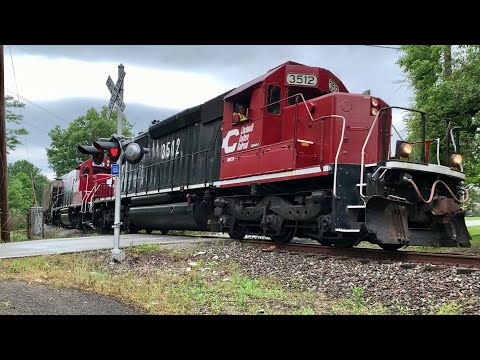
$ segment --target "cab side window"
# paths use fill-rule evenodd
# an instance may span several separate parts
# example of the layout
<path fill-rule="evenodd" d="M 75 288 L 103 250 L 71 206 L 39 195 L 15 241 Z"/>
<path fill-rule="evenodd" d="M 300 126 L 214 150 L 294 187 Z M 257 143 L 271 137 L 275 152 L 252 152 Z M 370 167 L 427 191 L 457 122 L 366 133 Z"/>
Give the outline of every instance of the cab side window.
<path fill-rule="evenodd" d="M 269 113 L 276 114 L 280 114 L 281 94 L 281 88 L 278 86 L 274 84 L 269 84 L 267 88 L 267 110 Z"/>

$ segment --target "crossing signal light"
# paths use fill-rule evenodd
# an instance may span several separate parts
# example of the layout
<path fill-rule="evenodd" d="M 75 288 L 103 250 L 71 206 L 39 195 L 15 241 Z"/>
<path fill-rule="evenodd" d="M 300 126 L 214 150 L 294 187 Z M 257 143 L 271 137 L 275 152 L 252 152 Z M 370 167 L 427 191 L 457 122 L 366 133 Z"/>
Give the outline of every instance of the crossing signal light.
<path fill-rule="evenodd" d="M 95 147 L 91 145 L 80 145 L 79 144 L 78 149 L 80 153 L 85 154 L 92 155 L 93 163 L 97 165 L 101 165 L 104 160 L 104 151 L 100 150 Z"/>
<path fill-rule="evenodd" d="M 125 155 L 126 161 L 130 163 L 131 164 L 135 164 L 141 161 L 144 155 L 149 153 L 149 149 L 141 146 L 138 143 L 132 142 L 126 146 L 125 151 Z"/>
<path fill-rule="evenodd" d="M 106 150 L 111 163 L 116 163 L 120 157 L 122 153 L 121 144 L 119 140 L 116 137 L 112 137 L 109 141 L 97 141 L 93 142 L 93 146 L 97 149 L 102 151 Z"/>

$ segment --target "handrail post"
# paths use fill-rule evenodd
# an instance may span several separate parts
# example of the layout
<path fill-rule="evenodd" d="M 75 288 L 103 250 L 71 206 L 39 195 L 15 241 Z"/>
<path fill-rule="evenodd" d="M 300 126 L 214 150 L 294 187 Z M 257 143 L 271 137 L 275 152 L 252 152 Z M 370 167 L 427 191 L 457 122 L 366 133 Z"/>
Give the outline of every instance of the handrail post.
<path fill-rule="evenodd" d="M 424 165 L 426 162 L 425 144 L 426 138 L 426 118 L 425 113 L 421 113 L 421 133 L 422 139 L 421 156 L 421 160 Z"/>
<path fill-rule="evenodd" d="M 338 160 L 343 142 L 344 140 L 344 136 L 346 124 L 346 120 L 344 116 L 339 115 L 335 115 L 331 114 L 333 115 L 328 115 L 317 118 L 314 120 L 312 120 L 312 122 L 319 121 L 317 120 L 322 120 L 322 121 L 327 118 L 337 118 L 342 119 L 342 131 L 335 158 L 334 167 L 333 191 L 333 194 L 336 199 L 336 192 L 337 170 L 338 164 Z"/>
<path fill-rule="evenodd" d="M 387 148 L 386 144 L 387 140 L 386 128 L 386 111 L 383 111 L 382 114 L 382 127 L 381 131 L 382 135 L 382 161 L 385 162 L 386 162 L 387 158 Z"/>

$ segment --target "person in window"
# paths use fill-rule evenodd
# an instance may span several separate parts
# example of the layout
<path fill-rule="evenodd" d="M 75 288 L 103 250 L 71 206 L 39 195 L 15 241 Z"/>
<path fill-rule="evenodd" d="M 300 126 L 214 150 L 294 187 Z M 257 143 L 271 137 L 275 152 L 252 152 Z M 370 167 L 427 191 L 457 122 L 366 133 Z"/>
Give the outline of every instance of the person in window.
<path fill-rule="evenodd" d="M 242 122 L 248 119 L 246 115 L 246 106 L 243 104 L 239 104 L 238 107 L 238 112 L 234 112 L 233 115 L 233 121 L 236 122 Z"/>

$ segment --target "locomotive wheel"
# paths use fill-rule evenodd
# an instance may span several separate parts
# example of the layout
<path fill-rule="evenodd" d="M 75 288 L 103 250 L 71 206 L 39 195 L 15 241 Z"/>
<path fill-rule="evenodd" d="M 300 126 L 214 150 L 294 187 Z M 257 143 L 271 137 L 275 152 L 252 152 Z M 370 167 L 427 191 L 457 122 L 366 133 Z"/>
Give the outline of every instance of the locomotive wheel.
<path fill-rule="evenodd" d="M 383 250 L 390 251 L 395 251 L 399 249 L 405 245 L 402 244 L 378 244 Z"/>
<path fill-rule="evenodd" d="M 169 232 L 169 230 L 160 230 L 162 235 L 167 235 Z"/>
<path fill-rule="evenodd" d="M 246 234 L 246 228 L 242 227 L 241 228 L 237 227 L 234 231 L 228 232 L 229 237 L 235 240 L 243 240 Z"/>
<path fill-rule="evenodd" d="M 295 228 L 287 228 L 285 232 L 279 235 L 271 235 L 270 237 L 274 242 L 281 243 L 286 243 L 290 242 L 293 238 L 295 234 Z"/>

